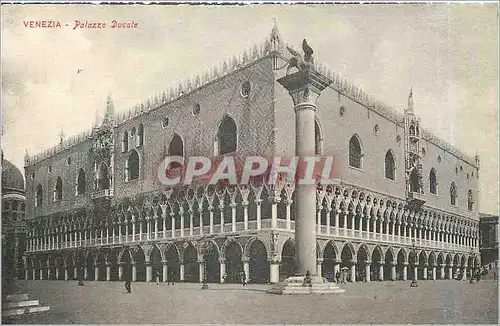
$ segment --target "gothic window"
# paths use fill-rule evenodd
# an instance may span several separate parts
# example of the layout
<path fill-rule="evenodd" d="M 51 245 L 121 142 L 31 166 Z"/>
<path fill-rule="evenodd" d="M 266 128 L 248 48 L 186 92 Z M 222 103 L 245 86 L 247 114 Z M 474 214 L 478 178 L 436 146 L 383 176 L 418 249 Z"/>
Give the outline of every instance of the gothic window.
<path fill-rule="evenodd" d="M 174 136 L 170 142 L 168 151 L 168 155 L 171 156 L 177 156 L 184 157 L 184 149 L 183 142 L 180 136 L 176 134 L 174 134 Z M 177 168 L 181 166 L 182 165 L 176 162 L 174 162 L 170 164 L 171 169 L 172 168 Z"/>
<path fill-rule="evenodd" d="M 217 135 L 217 139 L 218 151 L 216 151 L 218 155 L 222 155 L 228 153 L 236 151 L 237 147 L 237 128 L 235 123 L 233 119 L 228 116 L 226 116 L 223 120 L 219 128 Z"/>
<path fill-rule="evenodd" d="M 362 154 L 360 142 L 356 134 L 355 136 L 352 136 L 349 142 L 349 164 L 351 167 L 360 168 L 362 167 Z"/>
<path fill-rule="evenodd" d="M 457 193 L 457 189 L 455 184 L 453 181 L 450 187 L 450 204 L 455 206 L 456 204 Z"/>
<path fill-rule="evenodd" d="M 394 180 L 395 178 L 395 160 L 393 154 L 391 150 L 389 150 L 386 152 L 385 159 L 385 176 L 387 179 Z"/>
<path fill-rule="evenodd" d="M 418 194 L 419 190 L 418 173 L 416 168 L 413 168 L 410 174 L 410 192 L 417 192 Z"/>
<path fill-rule="evenodd" d="M 437 194 L 437 183 L 436 172 L 434 168 L 430 170 L 429 177 L 429 192 L 433 194 Z"/>
<path fill-rule="evenodd" d="M 41 206 L 42 206 L 43 202 L 43 189 L 41 185 L 39 184 L 36 189 L 36 193 L 35 204 L 36 207 Z"/>
<path fill-rule="evenodd" d="M 54 191 L 54 201 L 61 201 L 62 199 L 62 181 L 61 177 L 58 177 L 56 183 Z"/>
<path fill-rule="evenodd" d="M 110 181 L 108 175 L 108 167 L 104 162 L 102 163 L 101 163 L 99 167 L 98 172 L 97 186 L 98 190 L 109 189 L 110 187 Z"/>
<path fill-rule="evenodd" d="M 315 154 L 317 155 L 321 155 L 322 153 L 322 141 L 323 137 L 321 131 L 321 130 L 317 121 L 315 121 Z"/>
<path fill-rule="evenodd" d="M 138 127 L 136 138 L 136 147 L 141 147 L 143 145 L 144 139 L 144 129 L 143 124 L 140 124 Z"/>
<path fill-rule="evenodd" d="M 126 162 L 126 181 L 128 181 L 135 180 L 139 178 L 139 156 L 137 152 L 138 151 L 132 150 Z"/>
<path fill-rule="evenodd" d="M 86 181 L 85 173 L 83 169 L 84 168 L 80 168 L 77 179 L 77 186 L 76 193 L 77 195 L 84 194 L 86 189 L 85 187 Z"/>
<path fill-rule="evenodd" d="M 412 124 L 409 129 L 409 132 L 410 136 L 415 136 L 415 128 Z"/>
<path fill-rule="evenodd" d="M 123 135 L 122 142 L 122 152 L 127 152 L 128 150 L 128 137 L 129 139 L 128 133 L 126 130 Z"/>
<path fill-rule="evenodd" d="M 473 193 L 471 189 L 468 191 L 467 206 L 469 211 L 473 211 L 474 209 L 474 204 Z"/>

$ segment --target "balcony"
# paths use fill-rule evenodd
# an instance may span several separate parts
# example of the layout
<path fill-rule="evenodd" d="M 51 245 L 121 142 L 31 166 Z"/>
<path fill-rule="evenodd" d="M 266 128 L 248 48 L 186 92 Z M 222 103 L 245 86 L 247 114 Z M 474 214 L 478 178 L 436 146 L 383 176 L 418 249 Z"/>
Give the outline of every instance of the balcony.
<path fill-rule="evenodd" d="M 417 210 L 426 202 L 426 198 L 425 195 L 417 192 L 408 192 L 407 198 L 407 202 L 411 210 L 412 209 Z"/>
<path fill-rule="evenodd" d="M 95 191 L 92 195 L 92 199 L 102 198 L 104 197 L 106 198 L 113 197 L 113 189 L 103 189 Z"/>

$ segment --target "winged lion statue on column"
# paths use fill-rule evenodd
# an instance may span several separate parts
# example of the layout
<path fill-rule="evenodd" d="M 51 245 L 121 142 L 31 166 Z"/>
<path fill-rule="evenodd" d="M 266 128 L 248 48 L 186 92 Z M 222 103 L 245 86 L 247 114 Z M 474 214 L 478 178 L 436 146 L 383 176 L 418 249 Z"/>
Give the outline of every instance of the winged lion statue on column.
<path fill-rule="evenodd" d="M 288 51 L 293 55 L 288 61 L 288 65 L 286 75 L 288 75 L 290 70 L 295 67 L 300 71 L 304 70 L 308 70 L 314 66 L 313 54 L 314 52 L 312 48 L 308 44 L 305 38 L 302 43 L 302 48 L 304 52 L 304 57 L 298 52 L 291 48 L 292 47 L 287 46 Z"/>

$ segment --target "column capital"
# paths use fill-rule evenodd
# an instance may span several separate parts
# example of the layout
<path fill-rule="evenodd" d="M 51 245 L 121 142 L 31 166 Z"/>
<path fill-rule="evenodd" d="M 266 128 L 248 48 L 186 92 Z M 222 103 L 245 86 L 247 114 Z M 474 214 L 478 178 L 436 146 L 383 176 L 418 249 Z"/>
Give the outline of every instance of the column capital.
<path fill-rule="evenodd" d="M 241 260 L 242 260 L 243 263 L 249 263 L 250 259 L 250 257 L 244 256 L 243 256 Z"/>
<path fill-rule="evenodd" d="M 318 264 L 320 264 L 324 262 L 324 258 L 318 258 L 316 259 Z"/>
<path fill-rule="evenodd" d="M 332 80 L 316 71 L 312 68 L 305 69 L 278 79 L 278 82 L 289 91 L 294 103 L 295 111 L 315 109 L 315 103 L 320 94 L 326 87 L 332 83 Z"/>
<path fill-rule="evenodd" d="M 225 264 L 226 260 L 225 258 L 220 258 L 218 259 L 220 264 Z"/>

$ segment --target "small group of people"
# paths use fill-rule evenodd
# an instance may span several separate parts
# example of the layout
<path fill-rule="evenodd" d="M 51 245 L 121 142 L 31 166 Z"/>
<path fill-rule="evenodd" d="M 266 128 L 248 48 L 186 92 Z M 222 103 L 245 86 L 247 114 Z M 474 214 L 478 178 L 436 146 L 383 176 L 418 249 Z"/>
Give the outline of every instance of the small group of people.
<path fill-rule="evenodd" d="M 337 284 L 346 284 L 349 280 L 350 274 L 345 270 L 341 270 L 343 271 L 337 271 L 335 275 L 335 279 Z"/>

